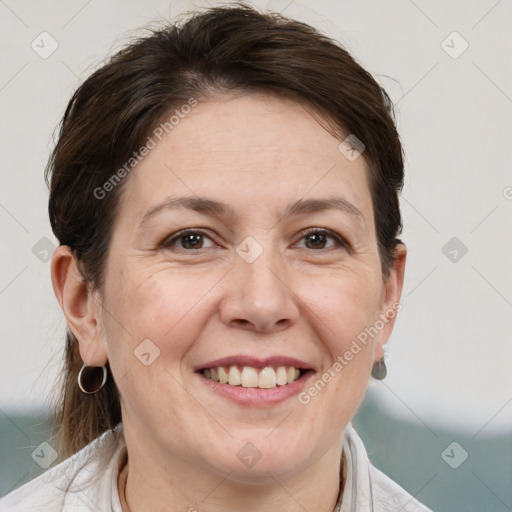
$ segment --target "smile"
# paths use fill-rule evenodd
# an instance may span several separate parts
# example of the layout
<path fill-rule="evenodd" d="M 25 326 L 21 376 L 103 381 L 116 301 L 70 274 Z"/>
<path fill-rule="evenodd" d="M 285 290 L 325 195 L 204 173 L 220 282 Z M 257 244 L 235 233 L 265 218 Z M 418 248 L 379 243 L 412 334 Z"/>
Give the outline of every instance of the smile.
<path fill-rule="evenodd" d="M 268 366 L 261 368 L 257 368 L 249 366 L 240 367 L 235 364 L 230 366 L 220 366 L 203 369 L 201 372 L 203 376 L 210 380 L 231 386 L 249 388 L 272 389 L 278 386 L 283 386 L 291 384 L 301 377 L 305 371 L 291 366 L 280 366 L 276 367 Z"/>

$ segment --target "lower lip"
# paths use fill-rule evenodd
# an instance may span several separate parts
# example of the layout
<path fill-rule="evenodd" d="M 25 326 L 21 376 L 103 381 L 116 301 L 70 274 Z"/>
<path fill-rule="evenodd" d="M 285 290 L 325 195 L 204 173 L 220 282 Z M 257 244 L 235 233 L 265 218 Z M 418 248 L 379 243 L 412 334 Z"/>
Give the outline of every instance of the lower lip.
<path fill-rule="evenodd" d="M 240 386 L 234 386 L 227 384 L 223 384 L 205 377 L 200 373 L 197 374 L 203 383 L 207 386 L 215 393 L 219 395 L 232 400 L 241 405 L 256 406 L 275 405 L 299 394 L 305 386 L 307 381 L 314 375 L 314 371 L 309 371 L 293 383 L 269 389 L 253 388 L 247 388 Z"/>

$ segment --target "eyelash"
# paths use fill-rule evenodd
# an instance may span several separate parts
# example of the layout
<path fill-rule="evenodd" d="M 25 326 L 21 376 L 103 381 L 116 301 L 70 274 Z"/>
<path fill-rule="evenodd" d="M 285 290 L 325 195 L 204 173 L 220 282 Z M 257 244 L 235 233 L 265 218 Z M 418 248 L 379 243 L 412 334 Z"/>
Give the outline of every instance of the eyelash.
<path fill-rule="evenodd" d="M 302 233 L 300 240 L 301 240 L 313 234 L 321 235 L 335 240 L 339 248 L 349 249 L 349 247 L 347 242 L 340 236 L 329 230 L 317 228 L 311 228 Z M 161 243 L 161 248 L 169 248 L 174 245 L 175 242 L 188 235 L 193 234 L 205 236 L 211 240 L 211 237 L 204 231 L 200 229 L 194 229 L 186 229 L 168 237 Z M 315 252 L 327 251 L 333 249 L 333 247 L 314 250 L 316 249 L 309 249 Z M 195 252 L 203 249 L 191 249 L 177 248 L 183 251 L 190 252 Z"/>

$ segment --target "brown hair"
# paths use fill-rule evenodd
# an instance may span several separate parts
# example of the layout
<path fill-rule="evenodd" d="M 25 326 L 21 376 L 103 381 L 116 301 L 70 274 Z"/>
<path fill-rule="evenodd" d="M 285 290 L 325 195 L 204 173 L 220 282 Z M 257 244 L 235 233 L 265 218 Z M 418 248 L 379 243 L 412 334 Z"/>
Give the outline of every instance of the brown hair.
<path fill-rule="evenodd" d="M 190 16 L 184 23 L 167 25 L 129 44 L 89 77 L 75 92 L 68 105 L 61 123 L 58 141 L 47 165 L 46 179 L 50 189 L 49 214 L 52 228 L 61 245 L 69 246 L 76 258 L 85 283 L 92 288 L 101 290 L 106 257 L 119 198 L 126 178 L 101 198 L 95 193 L 124 165 L 171 110 L 187 103 L 191 97 L 200 99 L 234 91 L 261 91 L 273 94 L 284 94 L 307 106 L 332 128 L 339 138 L 352 134 L 365 144 L 363 156 L 371 169 L 369 178 L 383 275 L 387 275 L 394 258 L 394 251 L 401 228 L 398 194 L 403 185 L 402 148 L 394 122 L 390 98 L 369 73 L 360 66 L 340 44 L 319 33 L 310 26 L 273 13 L 261 13 L 243 4 L 213 8 Z M 114 427 L 122 419 L 118 392 L 109 368 L 107 384 L 97 394 L 85 395 L 78 389 L 76 378 L 82 364 L 76 338 L 68 331 L 66 345 L 63 381 L 55 416 L 61 459 L 73 454 L 106 430 Z"/>

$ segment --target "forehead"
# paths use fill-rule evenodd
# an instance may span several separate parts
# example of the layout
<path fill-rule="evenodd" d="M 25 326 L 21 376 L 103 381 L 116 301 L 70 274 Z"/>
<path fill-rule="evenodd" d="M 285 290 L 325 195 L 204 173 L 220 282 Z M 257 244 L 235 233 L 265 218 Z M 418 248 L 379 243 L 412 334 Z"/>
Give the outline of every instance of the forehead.
<path fill-rule="evenodd" d="M 201 101 L 177 122 L 136 167 L 126 184 L 123 202 L 131 205 L 130 210 L 139 217 L 169 196 L 196 196 L 207 197 L 231 205 L 231 212 L 243 211 L 252 213 L 257 209 L 278 212 L 280 203 L 285 208 L 300 198 L 312 199 L 317 197 L 336 196 L 356 204 L 366 218 L 371 211 L 371 199 L 368 184 L 368 169 L 363 157 L 350 161 L 339 149 L 340 141 L 327 131 L 314 117 L 295 101 L 267 95 L 253 93 L 235 97 L 221 97 L 207 101 Z"/>

